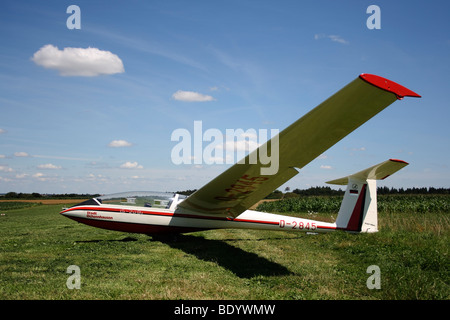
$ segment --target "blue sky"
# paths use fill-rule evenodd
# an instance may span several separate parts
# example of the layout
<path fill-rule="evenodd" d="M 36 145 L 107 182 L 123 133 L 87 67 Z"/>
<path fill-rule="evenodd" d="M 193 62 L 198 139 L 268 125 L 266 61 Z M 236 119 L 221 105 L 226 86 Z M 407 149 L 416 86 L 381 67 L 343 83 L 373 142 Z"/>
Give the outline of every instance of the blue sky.
<path fill-rule="evenodd" d="M 379 185 L 392 187 L 450 187 L 449 118 L 450 25 L 448 19 L 449 1 L 356 1 L 2 1 L 0 5 L 0 192 L 81 193 L 107 193 L 134 190 L 172 191 L 199 188 L 226 169 L 226 165 L 189 164 L 174 165 L 170 152 L 178 142 L 170 141 L 173 131 L 182 127 L 193 132 L 194 121 L 202 120 L 203 130 L 214 127 L 224 133 L 227 129 L 283 129 L 362 73 L 373 73 L 395 81 L 422 95 L 422 99 L 408 98 L 396 102 L 302 169 L 298 175 L 282 187 L 307 188 L 357 171 L 391 158 L 399 158 L 411 164 Z M 381 29 L 368 30 L 366 8 L 374 3 L 381 9 Z M 80 7 L 81 29 L 68 29 L 66 22 L 71 15 L 65 11 L 72 4 Z M 78 65 L 71 59 L 81 53 L 103 59 L 101 64 Z M 188 91 L 194 101 L 186 101 Z M 59 65 L 52 65 L 58 56 Z"/>

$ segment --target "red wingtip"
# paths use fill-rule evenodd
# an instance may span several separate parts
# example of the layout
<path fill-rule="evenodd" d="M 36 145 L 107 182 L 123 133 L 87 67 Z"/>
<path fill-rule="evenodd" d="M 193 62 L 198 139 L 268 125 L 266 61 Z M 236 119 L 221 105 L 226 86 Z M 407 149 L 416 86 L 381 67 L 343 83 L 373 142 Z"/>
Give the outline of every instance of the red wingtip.
<path fill-rule="evenodd" d="M 370 74 L 363 74 L 359 75 L 361 79 L 381 89 L 394 93 L 398 99 L 402 99 L 407 96 L 410 97 L 414 97 L 421 98 L 421 96 L 407 88 L 399 84 L 385 78 L 376 75 Z"/>
<path fill-rule="evenodd" d="M 391 161 L 396 162 L 403 163 L 408 165 L 409 163 L 405 161 L 398 159 L 388 159 Z"/>

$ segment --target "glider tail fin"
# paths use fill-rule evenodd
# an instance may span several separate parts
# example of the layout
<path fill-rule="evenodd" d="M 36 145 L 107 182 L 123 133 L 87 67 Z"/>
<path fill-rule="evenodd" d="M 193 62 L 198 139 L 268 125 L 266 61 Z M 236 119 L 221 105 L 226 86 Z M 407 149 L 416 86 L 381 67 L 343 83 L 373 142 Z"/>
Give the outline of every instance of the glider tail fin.
<path fill-rule="evenodd" d="M 409 164 L 401 160 L 391 159 L 349 176 L 339 179 L 328 181 L 329 184 L 348 185 L 336 221 L 337 228 L 343 230 L 351 232 L 367 232 L 369 233 L 378 231 L 377 202 L 377 191 L 376 180 L 382 180 Z"/>
<path fill-rule="evenodd" d="M 361 180 L 349 178 L 347 188 L 336 221 L 337 228 L 343 230 L 353 232 L 378 232 L 377 200 L 376 180 Z"/>

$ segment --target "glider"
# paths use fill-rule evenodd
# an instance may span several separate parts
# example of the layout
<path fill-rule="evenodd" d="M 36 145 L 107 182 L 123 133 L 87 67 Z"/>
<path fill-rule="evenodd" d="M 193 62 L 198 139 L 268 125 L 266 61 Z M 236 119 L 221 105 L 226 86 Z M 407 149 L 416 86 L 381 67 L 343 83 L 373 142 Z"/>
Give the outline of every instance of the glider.
<path fill-rule="evenodd" d="M 303 167 L 357 128 L 391 104 L 406 97 L 414 97 L 421 98 L 418 94 L 390 80 L 371 74 L 362 74 L 315 108 L 282 131 L 277 136 L 279 147 L 279 166 L 276 174 L 263 175 L 265 165 L 262 161 L 239 161 L 221 174 L 188 197 L 179 194 L 147 192 L 132 192 L 115 194 L 97 197 L 63 210 L 61 214 L 80 223 L 96 227 L 112 230 L 152 235 L 184 233 L 204 230 L 229 228 L 303 231 L 316 233 L 343 230 L 350 232 L 378 232 L 376 181 L 384 179 L 409 164 L 403 160 L 391 159 L 351 175 L 327 182 L 331 184 L 348 185 L 335 223 L 331 223 L 250 210 L 249 208 L 296 175 Z M 247 156 L 246 160 L 252 159 L 259 154 L 259 149 L 271 147 L 273 138 Z"/>

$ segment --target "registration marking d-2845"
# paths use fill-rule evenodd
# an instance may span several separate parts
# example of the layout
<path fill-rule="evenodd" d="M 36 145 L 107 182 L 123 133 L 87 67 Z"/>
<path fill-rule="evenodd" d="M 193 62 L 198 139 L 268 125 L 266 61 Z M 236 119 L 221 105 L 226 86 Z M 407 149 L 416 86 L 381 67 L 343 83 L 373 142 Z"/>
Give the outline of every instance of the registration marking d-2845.
<path fill-rule="evenodd" d="M 315 222 L 310 222 L 298 221 L 298 222 L 294 220 L 291 222 L 287 222 L 284 220 L 280 220 L 279 224 L 280 228 L 287 228 L 304 230 L 308 230 L 312 231 L 317 229 L 317 223 Z"/>

